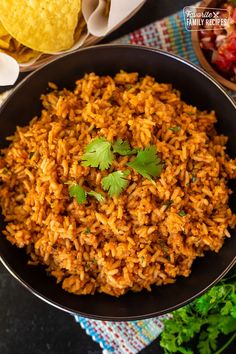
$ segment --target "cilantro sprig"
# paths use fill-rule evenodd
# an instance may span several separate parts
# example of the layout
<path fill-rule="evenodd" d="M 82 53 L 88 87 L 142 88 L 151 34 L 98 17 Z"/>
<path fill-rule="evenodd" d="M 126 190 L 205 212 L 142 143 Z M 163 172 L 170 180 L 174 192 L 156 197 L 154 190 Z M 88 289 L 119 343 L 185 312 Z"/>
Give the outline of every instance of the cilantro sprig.
<path fill-rule="evenodd" d="M 97 201 L 102 202 L 105 200 L 105 199 L 103 195 L 99 193 L 94 191 L 89 191 L 91 192 L 87 192 L 87 194 L 95 198 Z"/>
<path fill-rule="evenodd" d="M 102 170 L 108 169 L 111 165 L 114 158 L 114 154 L 111 150 L 111 143 L 109 142 L 104 138 L 96 138 L 87 145 L 85 149 L 85 152 L 81 158 L 82 162 L 82 165 L 85 166 L 96 167 Z"/>
<path fill-rule="evenodd" d="M 205 294 L 191 303 L 173 312 L 173 318 L 164 321 L 164 330 L 161 335 L 161 339 L 160 343 L 164 350 L 165 354 L 180 353 L 193 354 L 191 347 L 191 342 L 197 343 L 197 352 L 200 354 L 216 354 L 225 353 L 226 348 L 236 339 L 236 268 L 235 266 L 230 276 L 222 280 Z M 225 344 L 219 348 L 219 339 L 223 340 L 225 338 Z"/>
<path fill-rule="evenodd" d="M 81 205 L 82 204 L 86 202 L 87 198 L 88 195 L 94 197 L 97 201 L 102 202 L 105 200 L 104 196 L 101 194 L 95 191 L 91 191 L 87 192 L 84 190 L 84 188 L 77 184 L 73 184 L 69 186 L 69 193 L 70 197 L 74 197 L 76 199 L 77 203 Z"/>
<path fill-rule="evenodd" d="M 182 209 L 181 209 L 178 214 L 179 216 L 183 217 L 187 215 L 185 211 Z"/>
<path fill-rule="evenodd" d="M 87 196 L 85 191 L 80 185 L 77 184 L 69 186 L 69 193 L 70 197 L 75 197 L 76 201 L 79 203 L 77 204 L 82 204 L 86 201 L 87 197 Z"/>
<path fill-rule="evenodd" d="M 81 158 L 83 166 L 87 166 L 99 168 L 100 170 L 104 170 L 108 169 L 111 165 L 114 158 L 114 153 L 124 156 L 135 154 L 137 151 L 136 149 L 132 149 L 128 141 L 124 141 L 121 139 L 117 139 L 113 144 L 109 142 L 103 137 L 100 137 L 95 139 L 90 143 L 86 146 L 85 151 Z"/>
<path fill-rule="evenodd" d="M 173 126 L 175 127 L 171 127 L 168 129 L 175 133 L 178 133 L 181 129 L 181 127 L 179 126 Z"/>
<path fill-rule="evenodd" d="M 118 153 L 119 155 L 126 156 L 127 156 L 138 153 L 137 152 L 137 149 L 131 149 L 130 145 L 128 141 L 124 141 L 121 139 L 117 139 L 113 144 L 112 146 L 114 153 Z"/>
<path fill-rule="evenodd" d="M 133 169 L 145 178 L 146 178 L 152 182 L 154 177 L 158 177 L 163 169 L 163 165 L 157 153 L 156 146 L 151 146 L 143 149 L 132 148 L 127 140 L 118 139 L 112 143 L 108 141 L 103 137 L 100 137 L 93 140 L 86 146 L 85 151 L 81 158 L 83 166 L 88 166 L 98 168 L 101 170 L 105 170 L 111 167 L 116 154 L 123 156 L 137 155 L 131 162 L 126 164 Z M 101 183 L 103 188 L 111 197 L 120 195 L 123 190 L 128 186 L 128 181 L 126 178 L 130 171 L 115 171 L 102 178 L 102 182 Z M 103 196 L 93 191 L 87 192 L 83 191 L 82 186 L 74 187 L 69 194 L 75 197 L 80 205 L 84 203 L 88 194 L 94 197 L 99 201 L 103 201 Z"/>
<path fill-rule="evenodd" d="M 163 168 L 163 166 L 160 159 L 157 154 L 157 150 L 155 146 L 152 146 L 148 147 L 143 150 L 138 151 L 137 157 L 133 159 L 134 160 L 126 164 L 135 170 L 145 178 L 149 179 L 147 180 L 152 180 L 153 177 L 158 177 L 160 174 Z"/>
<path fill-rule="evenodd" d="M 115 196 L 119 196 L 123 190 L 127 187 L 129 182 L 128 181 L 126 178 L 129 174 L 131 172 L 127 171 L 118 171 L 110 173 L 108 176 L 107 176 L 102 179 L 102 186 L 105 191 L 108 191 L 109 196 L 111 197 Z"/>

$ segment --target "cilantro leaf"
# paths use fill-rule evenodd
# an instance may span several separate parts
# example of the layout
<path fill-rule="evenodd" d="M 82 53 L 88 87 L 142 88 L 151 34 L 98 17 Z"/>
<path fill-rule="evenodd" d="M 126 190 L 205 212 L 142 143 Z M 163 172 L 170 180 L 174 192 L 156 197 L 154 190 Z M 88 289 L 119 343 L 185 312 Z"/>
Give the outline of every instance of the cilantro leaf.
<path fill-rule="evenodd" d="M 157 155 L 157 151 L 155 146 L 152 146 L 148 147 L 143 150 L 138 151 L 137 157 L 132 160 L 131 162 L 127 163 L 128 166 L 133 168 L 135 170 L 145 178 L 149 179 L 147 180 L 152 180 L 152 177 L 158 177 L 160 174 L 162 170 L 163 166 L 160 159 Z"/>
<path fill-rule="evenodd" d="M 120 194 L 128 185 L 128 181 L 126 178 L 126 177 L 129 173 L 129 171 L 117 171 L 111 173 L 107 176 L 103 178 L 102 179 L 101 183 L 104 190 L 108 191 L 109 196 L 111 197 L 120 195 Z"/>
<path fill-rule="evenodd" d="M 89 195 L 94 197 L 97 201 L 102 202 L 105 200 L 105 199 L 103 195 L 99 193 L 94 191 L 91 191 L 87 193 Z"/>
<path fill-rule="evenodd" d="M 165 353 L 186 353 L 190 350 L 191 344 L 195 343 L 195 345 L 198 349 L 199 354 L 223 354 L 228 346 L 236 339 L 236 319 L 234 310 L 236 302 L 236 268 L 235 266 L 230 276 L 222 280 L 201 297 L 196 299 L 191 303 L 177 310 L 172 313 L 172 318 L 164 321 L 164 330 L 161 335 L 161 345 L 164 349 Z M 226 339 L 225 344 L 220 348 L 216 348 L 219 344 L 219 338 L 222 339 L 231 333 L 231 337 Z"/>
<path fill-rule="evenodd" d="M 178 215 L 182 217 L 186 216 L 186 212 L 184 210 L 180 210 L 178 214 Z"/>
<path fill-rule="evenodd" d="M 114 158 L 114 156 L 111 150 L 111 143 L 105 140 L 107 139 L 103 138 L 96 138 L 86 146 L 85 151 L 85 152 L 81 158 L 83 167 L 84 166 L 97 167 L 101 170 L 104 170 L 109 168 Z"/>
<path fill-rule="evenodd" d="M 75 197 L 75 198 L 78 203 L 78 204 L 82 204 L 86 201 L 87 197 L 85 190 L 79 185 L 77 184 L 75 185 L 71 185 L 69 188 L 69 193 L 70 197 Z"/>
<path fill-rule="evenodd" d="M 128 141 L 124 141 L 121 139 L 119 139 L 115 141 L 112 146 L 113 150 L 114 153 L 118 153 L 120 155 L 125 156 L 129 155 L 136 154 L 136 149 L 131 149 L 130 145 Z"/>
<path fill-rule="evenodd" d="M 220 320 L 220 323 L 218 323 L 218 326 L 222 332 L 222 333 L 226 335 L 236 331 L 236 319 L 230 316 L 222 316 Z M 219 315 L 218 317 L 218 322 L 219 320 Z"/>
<path fill-rule="evenodd" d="M 70 197 L 75 197 L 75 198 L 78 203 L 79 204 L 83 204 L 87 199 L 87 195 L 89 195 L 95 198 L 97 201 L 102 202 L 105 200 L 104 196 L 101 194 L 97 192 L 93 191 L 86 192 L 81 186 L 77 184 L 74 184 L 69 186 L 69 193 Z"/>
<path fill-rule="evenodd" d="M 229 315 L 227 314 L 231 313 L 231 311 L 233 307 L 233 305 L 231 301 L 226 301 L 224 306 L 221 309 L 220 313 L 223 315 Z"/>
<path fill-rule="evenodd" d="M 230 313 L 232 317 L 236 319 L 236 305 L 233 305 L 232 309 Z"/>
<path fill-rule="evenodd" d="M 181 129 L 181 127 L 179 126 L 173 126 L 175 127 L 171 127 L 168 129 L 175 133 L 179 132 Z"/>

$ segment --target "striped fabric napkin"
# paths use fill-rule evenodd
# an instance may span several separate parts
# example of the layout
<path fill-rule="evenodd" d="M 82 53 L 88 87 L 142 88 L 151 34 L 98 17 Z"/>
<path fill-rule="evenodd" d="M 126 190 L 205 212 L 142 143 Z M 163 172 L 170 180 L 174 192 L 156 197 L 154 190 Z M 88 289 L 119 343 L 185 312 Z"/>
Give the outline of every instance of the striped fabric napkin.
<path fill-rule="evenodd" d="M 104 354 L 137 354 L 159 336 L 163 328 L 163 319 L 172 315 L 166 315 L 155 318 L 140 321 L 120 322 L 116 322 L 92 320 L 75 315 L 75 319 L 93 340 L 100 344 Z M 182 10 L 177 13 L 161 20 L 150 24 L 113 42 L 115 44 L 124 44 L 143 45 L 156 48 L 175 53 L 191 61 L 196 64 L 199 64 L 198 60 L 192 47 L 191 38 L 191 33 L 185 30 L 183 12 Z"/>

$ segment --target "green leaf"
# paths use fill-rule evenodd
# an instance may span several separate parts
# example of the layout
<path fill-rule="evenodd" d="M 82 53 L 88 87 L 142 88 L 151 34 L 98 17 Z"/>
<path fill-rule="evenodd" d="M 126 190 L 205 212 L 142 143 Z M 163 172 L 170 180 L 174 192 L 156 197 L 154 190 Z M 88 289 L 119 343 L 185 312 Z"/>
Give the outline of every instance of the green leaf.
<path fill-rule="evenodd" d="M 102 202 L 105 200 L 105 199 L 103 195 L 99 193 L 94 191 L 91 191 L 87 193 L 89 195 L 94 197 L 97 201 Z"/>
<path fill-rule="evenodd" d="M 83 204 L 86 200 L 87 198 L 85 190 L 79 185 L 71 185 L 69 188 L 69 193 L 70 197 L 75 197 L 75 198 L 78 203 L 79 204 Z"/>
<path fill-rule="evenodd" d="M 199 314 L 201 314 L 205 316 L 211 308 L 212 306 L 209 300 L 209 298 L 208 294 L 206 294 L 204 295 L 195 301 L 194 306 L 196 310 Z"/>
<path fill-rule="evenodd" d="M 102 170 L 108 169 L 111 165 L 112 162 L 114 158 L 114 156 L 111 150 L 111 143 L 107 141 L 103 138 L 97 138 L 92 141 L 92 142 L 88 144 L 85 150 L 85 152 L 81 158 L 82 162 L 82 165 L 85 166 L 96 167 Z"/>
<path fill-rule="evenodd" d="M 226 301 L 224 306 L 223 307 L 220 312 L 222 316 L 223 315 L 228 315 L 231 311 L 233 307 L 233 305 L 231 301 Z"/>
<path fill-rule="evenodd" d="M 184 210 L 179 210 L 181 211 L 177 214 L 182 217 L 183 217 L 187 215 Z"/>
<path fill-rule="evenodd" d="M 136 149 L 131 149 L 130 145 L 128 141 L 124 141 L 121 139 L 119 139 L 115 141 L 112 146 L 114 154 L 115 153 L 117 153 L 123 156 L 127 156 L 130 155 L 138 153 Z"/>
<path fill-rule="evenodd" d="M 236 305 L 236 293 L 231 293 L 230 296 L 231 301 Z"/>
<path fill-rule="evenodd" d="M 175 127 L 171 127 L 168 129 L 175 133 L 179 132 L 181 129 L 181 127 L 179 126 L 173 126 Z"/>
<path fill-rule="evenodd" d="M 161 335 L 161 345 L 167 354 L 176 353 L 182 353 L 190 348 L 193 339 L 197 346 L 199 354 L 206 354 L 223 353 L 226 348 L 234 339 L 236 335 L 236 266 L 228 277 L 222 280 L 216 285 L 210 289 L 207 293 L 196 299 L 191 303 L 173 312 L 173 318 L 164 321 L 164 330 Z M 219 337 L 223 340 L 224 335 L 228 335 L 231 333 L 235 333 L 220 349 L 217 346 Z"/>
<path fill-rule="evenodd" d="M 126 177 L 129 173 L 129 171 L 117 171 L 109 174 L 105 177 L 101 179 L 103 180 L 101 181 L 103 189 L 107 191 L 110 197 L 117 196 L 119 196 L 122 191 L 128 186 L 128 181 L 126 178 Z"/>
<path fill-rule="evenodd" d="M 215 351 L 217 347 L 217 339 L 219 335 L 219 330 L 216 328 L 209 327 L 207 331 L 202 331 L 199 337 L 199 342 L 197 347 L 198 347 L 200 354 L 212 354 L 212 350 L 214 350 Z"/>
<path fill-rule="evenodd" d="M 93 191 L 86 192 L 81 186 L 77 184 L 72 184 L 74 185 L 70 185 L 69 189 L 69 193 L 70 197 L 75 197 L 78 203 L 79 204 L 83 204 L 87 199 L 87 195 L 89 195 L 95 198 L 97 201 L 102 202 L 105 200 L 104 196 L 101 194 L 97 192 Z"/>
<path fill-rule="evenodd" d="M 225 335 L 229 335 L 228 334 L 233 332 L 236 331 L 236 319 L 230 316 L 221 316 L 219 320 L 219 326 L 218 326 Z"/>
<path fill-rule="evenodd" d="M 86 228 L 84 231 L 85 234 L 90 234 L 91 232 L 90 228 Z"/>
<path fill-rule="evenodd" d="M 127 163 L 127 165 L 135 170 L 145 178 L 149 179 L 147 180 L 152 180 L 152 177 L 158 177 L 160 174 L 163 168 L 163 166 L 160 159 L 157 155 L 157 151 L 155 146 L 151 146 L 142 150 L 138 151 L 137 157 L 132 160 L 131 162 Z"/>
<path fill-rule="evenodd" d="M 233 305 L 232 309 L 230 313 L 233 318 L 236 319 L 236 305 Z"/>

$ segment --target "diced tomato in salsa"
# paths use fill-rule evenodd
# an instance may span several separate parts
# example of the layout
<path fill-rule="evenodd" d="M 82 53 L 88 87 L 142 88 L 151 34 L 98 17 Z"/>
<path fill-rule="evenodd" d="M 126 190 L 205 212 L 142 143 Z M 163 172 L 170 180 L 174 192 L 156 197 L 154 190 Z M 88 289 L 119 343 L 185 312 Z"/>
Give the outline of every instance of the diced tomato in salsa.
<path fill-rule="evenodd" d="M 228 74 L 232 76 L 233 81 L 236 81 L 236 7 L 229 3 L 223 4 L 223 8 L 228 10 L 230 17 L 229 21 L 230 25 L 229 25 L 224 28 L 220 28 L 219 26 L 215 26 L 214 28 L 205 26 L 200 32 L 200 44 L 203 50 L 205 50 L 211 54 L 211 61 L 222 73 Z M 222 14 L 222 18 L 226 15 Z"/>

